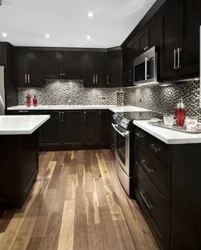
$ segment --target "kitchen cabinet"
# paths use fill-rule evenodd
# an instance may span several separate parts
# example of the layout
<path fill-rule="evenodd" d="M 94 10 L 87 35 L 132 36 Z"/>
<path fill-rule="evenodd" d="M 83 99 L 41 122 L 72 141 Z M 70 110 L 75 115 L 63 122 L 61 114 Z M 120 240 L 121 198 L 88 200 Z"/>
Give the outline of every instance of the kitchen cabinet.
<path fill-rule="evenodd" d="M 100 125 L 99 122 L 99 112 L 95 111 L 84 111 L 84 136 L 85 134 L 84 142 L 87 144 L 98 144 L 99 142 Z"/>
<path fill-rule="evenodd" d="M 60 119 L 63 123 L 62 128 L 62 136 L 63 144 L 69 146 L 67 145 L 74 146 L 81 146 L 82 142 L 83 144 L 83 137 L 84 133 L 83 129 L 83 112 L 79 111 L 71 111 L 67 112 L 62 112 Z"/>
<path fill-rule="evenodd" d="M 99 115 L 100 131 L 100 140 L 99 140 L 101 145 L 106 145 L 107 147 L 109 140 L 108 141 L 109 134 L 109 115 L 108 111 L 99 111 Z"/>
<path fill-rule="evenodd" d="M 32 115 L 49 114 L 50 118 L 40 129 L 40 148 L 45 149 L 70 149 L 75 148 L 75 149 L 98 148 L 108 148 L 109 144 L 109 125 L 108 110 L 72 110 L 68 111 L 64 110 L 59 111 L 57 110 L 44 111 L 22 110 L 19 111 L 7 111 L 7 115 Z"/>
<path fill-rule="evenodd" d="M 61 117 L 60 112 L 55 111 L 55 112 L 48 113 L 50 112 L 43 112 L 43 114 L 50 114 L 50 119 L 41 127 L 40 134 L 40 146 L 43 147 L 49 147 L 53 148 L 58 147 L 61 143 L 61 139 L 63 138 L 61 132 Z"/>
<path fill-rule="evenodd" d="M 42 57 L 41 52 L 36 51 L 38 52 L 19 51 L 14 53 L 13 66 L 13 80 L 15 85 L 20 86 L 37 86 L 42 85 Z"/>
<path fill-rule="evenodd" d="M 163 79 L 174 80 L 178 80 L 184 78 L 190 78 L 194 77 L 199 76 L 199 52 L 200 42 L 199 42 L 201 18 L 200 14 L 201 8 L 201 2 L 198 0 L 194 1 L 186 0 L 182 1 L 169 2 L 165 5 L 161 14 L 161 25 L 162 38 L 161 45 L 161 62 L 160 77 Z"/>
<path fill-rule="evenodd" d="M 123 50 L 123 85 L 124 87 L 128 86 L 132 86 L 133 84 L 133 63 L 132 48 L 128 47 L 124 47 Z"/>
<path fill-rule="evenodd" d="M 84 65 L 84 86 L 87 87 L 94 87 L 92 88 L 101 87 L 105 87 L 107 84 L 107 52 L 90 52 L 85 54 Z"/>
<path fill-rule="evenodd" d="M 82 79 L 83 77 L 84 57 L 83 53 L 74 51 L 72 52 L 67 52 L 60 51 L 56 52 L 44 52 L 43 55 L 43 78 L 46 79 Z"/>
<path fill-rule="evenodd" d="M 108 53 L 108 73 L 109 71 L 107 82 L 108 87 L 120 87 L 122 86 L 123 78 L 123 56 L 122 49 L 117 49 L 119 50 L 109 50 Z"/>
<path fill-rule="evenodd" d="M 160 246 L 164 250 L 187 249 L 200 249 L 201 245 L 200 233 L 201 227 L 201 222 L 200 211 L 201 207 L 200 194 L 201 185 L 200 181 L 201 175 L 201 171 L 198 163 L 200 159 L 199 153 L 201 149 L 201 144 L 166 144 L 155 137 L 135 126 L 135 143 L 134 147 L 135 153 L 135 174 L 134 178 L 135 194 L 137 201 L 144 216 L 149 225 L 152 232 Z"/>

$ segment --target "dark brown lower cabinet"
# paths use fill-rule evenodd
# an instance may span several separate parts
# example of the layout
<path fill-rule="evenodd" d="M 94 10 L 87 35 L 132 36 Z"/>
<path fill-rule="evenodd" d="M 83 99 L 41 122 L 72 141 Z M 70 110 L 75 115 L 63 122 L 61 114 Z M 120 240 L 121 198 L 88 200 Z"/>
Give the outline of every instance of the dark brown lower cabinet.
<path fill-rule="evenodd" d="M 38 171 L 38 130 L 30 135 L 0 135 L 0 152 L 1 150 L 0 161 L 0 204 L 9 208 L 21 208 L 36 178 Z"/>
<path fill-rule="evenodd" d="M 136 198 L 145 217 L 161 249 L 168 250 L 201 250 L 201 240 L 200 236 L 201 228 L 201 218 L 200 214 L 201 208 L 201 173 L 200 160 L 201 144 L 188 144 L 168 145 L 157 139 L 139 128 L 135 127 L 135 175 L 134 182 Z"/>
<path fill-rule="evenodd" d="M 63 110 L 59 111 L 28 111 L 24 110 L 22 111 L 8 111 L 7 114 L 14 115 L 18 115 L 49 114 L 50 118 L 40 129 L 40 148 L 53 150 L 60 149 L 76 149 L 99 148 L 109 148 L 109 131 L 108 110 L 73 110 L 67 111 Z"/>

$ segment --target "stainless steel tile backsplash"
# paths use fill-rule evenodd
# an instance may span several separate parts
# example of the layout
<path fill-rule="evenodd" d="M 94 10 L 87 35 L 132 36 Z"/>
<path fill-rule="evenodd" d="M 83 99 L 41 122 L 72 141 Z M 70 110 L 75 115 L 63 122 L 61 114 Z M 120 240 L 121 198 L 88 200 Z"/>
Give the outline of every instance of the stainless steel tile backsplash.
<path fill-rule="evenodd" d="M 132 105 L 141 107 L 164 113 L 170 113 L 174 114 L 175 110 L 175 106 L 179 98 L 183 98 L 186 106 L 188 115 L 199 115 L 199 82 L 188 82 L 180 84 L 172 84 L 168 86 L 138 87 L 123 88 L 123 92 L 121 88 L 102 88 L 98 89 L 88 88 L 84 88 L 83 81 L 79 80 L 74 81 L 68 80 L 47 80 L 45 86 L 34 88 L 19 88 L 18 99 L 19 105 L 25 105 L 27 92 L 32 95 L 36 94 L 40 105 L 77 105 L 75 104 L 86 105 Z M 105 100 L 101 100 L 101 97 L 105 97 Z"/>

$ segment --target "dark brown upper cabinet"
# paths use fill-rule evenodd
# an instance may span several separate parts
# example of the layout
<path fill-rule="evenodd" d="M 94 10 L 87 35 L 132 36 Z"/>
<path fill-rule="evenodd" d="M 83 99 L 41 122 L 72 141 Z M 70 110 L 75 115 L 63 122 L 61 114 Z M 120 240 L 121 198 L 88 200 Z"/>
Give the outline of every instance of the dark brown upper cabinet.
<path fill-rule="evenodd" d="M 41 52 L 34 52 L 20 51 L 14 53 L 13 62 L 13 80 L 15 85 L 20 86 L 35 86 L 42 85 L 42 59 Z"/>
<path fill-rule="evenodd" d="M 77 52 L 72 51 L 74 52 L 44 52 L 43 57 L 43 78 L 46 79 L 83 79 L 84 56 L 82 52 Z"/>
<path fill-rule="evenodd" d="M 108 51 L 108 70 L 107 83 L 108 87 L 118 87 L 122 86 L 123 78 L 123 54 L 122 49 L 117 49 L 119 50 L 114 50 Z"/>
<path fill-rule="evenodd" d="M 101 87 L 105 87 L 107 84 L 107 52 L 90 52 L 85 54 L 84 63 L 84 86 L 87 87 L 94 87 L 92 88 Z"/>
<path fill-rule="evenodd" d="M 171 1 L 166 4 L 163 9 L 161 13 L 161 30 L 162 34 L 161 38 L 161 62 L 160 77 L 163 79 L 174 80 L 178 80 L 184 78 L 190 78 L 199 75 L 199 49 L 200 45 L 199 40 L 201 17 L 200 13 L 201 11 L 201 2 L 198 0 L 193 1 L 187 0 L 181 0 L 177 1 Z"/>

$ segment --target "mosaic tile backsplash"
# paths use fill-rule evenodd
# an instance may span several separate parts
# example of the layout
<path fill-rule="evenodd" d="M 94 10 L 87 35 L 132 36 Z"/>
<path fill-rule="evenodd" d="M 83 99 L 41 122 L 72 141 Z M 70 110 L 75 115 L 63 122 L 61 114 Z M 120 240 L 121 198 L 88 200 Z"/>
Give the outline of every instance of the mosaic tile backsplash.
<path fill-rule="evenodd" d="M 118 94 L 121 90 L 121 88 L 100 88 L 96 89 L 88 88 L 84 88 L 83 82 L 80 80 L 73 81 L 69 80 L 47 80 L 45 85 L 41 87 L 30 88 L 24 87 L 19 89 L 18 97 L 18 101 L 19 105 L 25 105 L 26 101 L 26 96 L 28 93 L 32 96 L 36 94 L 38 101 L 38 105 L 113 105 L 122 104 L 122 98 Z M 105 100 L 102 100 L 101 97 L 105 97 Z"/>
<path fill-rule="evenodd" d="M 132 105 L 150 109 L 154 111 L 165 113 L 170 113 L 174 114 L 175 107 L 179 98 L 183 98 L 186 106 L 188 115 L 199 115 L 199 82 L 190 82 L 179 84 L 173 84 L 164 87 L 162 86 L 132 87 L 128 88 L 107 88 L 96 89 L 88 88 L 84 88 L 82 80 L 71 81 L 69 80 L 47 80 L 45 85 L 43 87 L 31 88 L 19 88 L 18 99 L 19 105 L 24 105 L 25 103 L 27 92 L 32 95 L 36 94 L 40 105 L 67 105 L 65 104 L 74 105 L 123 105 Z M 105 97 L 105 100 L 102 100 L 101 97 Z"/>

